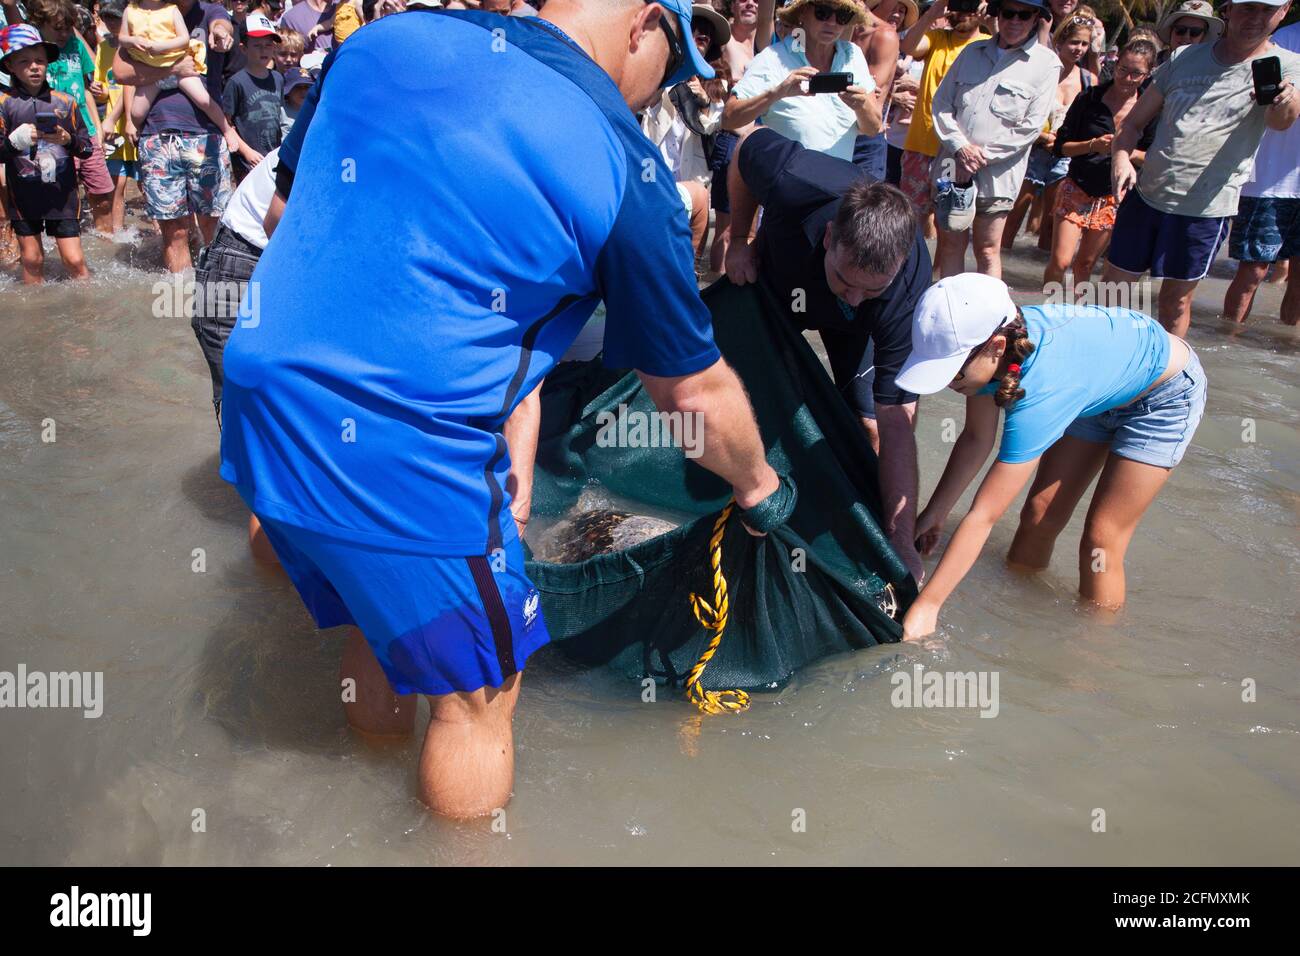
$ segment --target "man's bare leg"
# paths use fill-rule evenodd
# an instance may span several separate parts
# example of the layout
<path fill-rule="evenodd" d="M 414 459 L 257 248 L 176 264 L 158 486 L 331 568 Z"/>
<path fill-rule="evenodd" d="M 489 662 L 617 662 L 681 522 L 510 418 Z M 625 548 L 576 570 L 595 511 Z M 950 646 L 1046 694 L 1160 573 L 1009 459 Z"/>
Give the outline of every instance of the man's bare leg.
<path fill-rule="evenodd" d="M 434 813 L 457 819 L 469 819 L 488 815 L 508 802 L 513 786 L 514 756 L 512 722 L 522 675 L 514 674 L 497 689 L 483 688 L 471 693 L 459 693 L 430 697 L 431 716 L 422 751 L 419 770 L 419 796 Z"/>
<path fill-rule="evenodd" d="M 352 680 L 354 694 L 344 694 L 344 708 L 349 725 L 367 735 L 379 737 L 407 736 L 413 731 L 417 700 L 414 694 L 398 695 L 393 691 L 378 661 L 360 629 L 349 627 L 342 658 L 340 673 L 341 681 Z"/>
<path fill-rule="evenodd" d="M 1186 339 L 1190 326 L 1193 294 L 1200 280 L 1180 280 L 1164 278 L 1158 294 L 1158 317 L 1161 324 L 1176 336 Z"/>
<path fill-rule="evenodd" d="M 1249 316 L 1255 295 L 1259 286 L 1264 279 L 1269 269 L 1269 263 L 1242 261 L 1238 263 L 1237 270 L 1226 292 L 1223 307 L 1223 316 L 1237 324 L 1244 323 Z"/>

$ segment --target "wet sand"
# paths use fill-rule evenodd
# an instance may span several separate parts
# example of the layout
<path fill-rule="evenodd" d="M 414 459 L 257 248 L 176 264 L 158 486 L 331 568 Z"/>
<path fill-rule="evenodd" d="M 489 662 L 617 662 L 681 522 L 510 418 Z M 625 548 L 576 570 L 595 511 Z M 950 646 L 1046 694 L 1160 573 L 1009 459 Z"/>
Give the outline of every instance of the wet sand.
<path fill-rule="evenodd" d="M 944 609 L 941 651 L 891 646 L 825 660 L 739 717 L 700 718 L 676 697 L 642 704 L 639 687 L 603 671 L 577 672 L 553 652 L 543 652 L 526 674 L 517 726 L 517 785 L 501 831 L 429 818 L 414 796 L 415 741 L 374 749 L 347 731 L 337 699 L 338 633 L 317 634 L 286 579 L 256 567 L 246 552 L 243 503 L 219 478 L 207 372 L 187 320 L 152 315 L 158 240 L 135 247 L 87 240 L 94 281 L 29 290 L 0 279 L 0 669 L 104 671 L 105 704 L 98 720 L 67 710 L 0 710 L 0 864 L 856 863 L 875 864 L 1294 864 L 1300 861 L 1300 668 L 1296 656 L 1300 489 L 1300 338 L 1276 322 L 1279 289 L 1264 288 L 1251 324 L 1234 335 L 1215 319 L 1232 263 L 1221 261 L 1200 291 L 1191 339 L 1210 377 L 1209 407 L 1192 448 L 1147 517 L 1129 554 L 1130 608 L 1110 625 L 1075 610 L 1077 517 L 1046 574 L 1026 579 L 1001 565 L 1015 522 L 1000 523 L 985 557 Z M 999 673 L 1000 713 L 892 707 L 890 674 L 914 666 Z M 924 499 L 947 457 L 943 420 L 962 418 L 955 396 L 925 401 L 918 430 Z M 1010 257 L 1007 279 L 1026 293 L 1041 274 L 1042 254 L 1022 248 Z M 1243 679 L 1256 682 L 1256 702 L 1242 702 Z M 46 419 L 55 420 L 56 441 L 41 441 Z M 1094 832 L 1095 809 L 1106 811 L 1106 832 Z"/>

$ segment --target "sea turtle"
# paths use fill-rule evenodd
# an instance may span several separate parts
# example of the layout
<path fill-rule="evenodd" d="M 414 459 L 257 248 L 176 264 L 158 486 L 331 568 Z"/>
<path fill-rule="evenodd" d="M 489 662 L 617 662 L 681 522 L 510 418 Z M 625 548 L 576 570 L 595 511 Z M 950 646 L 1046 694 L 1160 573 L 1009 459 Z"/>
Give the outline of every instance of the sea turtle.
<path fill-rule="evenodd" d="M 594 556 L 624 550 L 675 529 L 675 525 L 670 522 L 648 516 L 601 508 L 581 512 L 563 521 L 545 533 L 538 551 L 542 560 L 551 563 L 577 563 Z"/>

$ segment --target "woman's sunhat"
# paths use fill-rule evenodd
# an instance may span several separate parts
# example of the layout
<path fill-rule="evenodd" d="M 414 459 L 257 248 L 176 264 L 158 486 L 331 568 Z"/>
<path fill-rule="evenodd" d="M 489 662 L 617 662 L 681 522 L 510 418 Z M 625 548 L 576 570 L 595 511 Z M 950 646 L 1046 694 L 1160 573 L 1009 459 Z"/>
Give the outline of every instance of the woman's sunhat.
<path fill-rule="evenodd" d="M 54 44 L 44 40 L 36 27 L 23 23 L 17 23 L 0 30 L 0 66 L 11 56 L 24 49 L 39 45 L 45 48 L 48 60 L 51 64 L 60 57 L 60 49 Z"/>
<path fill-rule="evenodd" d="M 1181 18 L 1192 18 L 1204 21 L 1207 28 L 1206 42 L 1214 42 L 1222 33 L 1225 25 L 1223 20 L 1216 16 L 1213 6 L 1205 0 L 1185 0 L 1180 5 L 1170 11 L 1160 20 L 1156 32 L 1161 41 L 1167 45 L 1171 42 L 1171 31 L 1174 23 Z"/>
<path fill-rule="evenodd" d="M 916 0 L 897 0 L 898 3 L 905 8 L 906 12 L 905 18 L 901 26 L 901 30 L 905 31 L 913 26 L 919 18 L 919 10 Z M 868 0 L 868 6 L 873 12 L 886 0 Z"/>
<path fill-rule="evenodd" d="M 713 39 L 709 49 L 706 54 L 706 60 L 715 60 L 721 53 L 722 49 L 729 41 L 731 37 L 730 27 L 726 19 L 711 6 L 707 4 L 695 3 L 692 7 L 692 28 L 702 23 L 709 29 Z"/>
<path fill-rule="evenodd" d="M 971 350 L 987 341 L 995 332 L 1014 317 L 1017 311 L 1006 285 L 999 279 L 977 273 L 966 273 L 941 279 L 923 294 L 914 312 L 912 328 L 912 349 L 895 380 L 899 388 L 918 395 L 926 395 L 940 392 L 950 384 L 964 365 Z"/>
<path fill-rule="evenodd" d="M 846 10 L 853 14 L 853 18 L 844 26 L 865 24 L 866 20 L 864 8 L 853 0 L 794 0 L 777 12 L 778 18 L 788 26 L 797 26 L 804 7 L 811 5 L 823 5 Z"/>

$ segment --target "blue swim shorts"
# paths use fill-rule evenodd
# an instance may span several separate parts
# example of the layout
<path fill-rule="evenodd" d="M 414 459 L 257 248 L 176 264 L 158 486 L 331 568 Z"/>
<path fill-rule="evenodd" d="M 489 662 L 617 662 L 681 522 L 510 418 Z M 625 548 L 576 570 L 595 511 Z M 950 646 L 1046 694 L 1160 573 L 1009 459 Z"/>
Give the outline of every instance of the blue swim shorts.
<path fill-rule="evenodd" d="M 1145 201 L 1136 189 L 1130 189 L 1118 209 L 1107 258 L 1109 263 L 1122 270 L 1137 275 L 1150 271 L 1151 277 L 1190 281 L 1204 279 L 1229 233 L 1230 218 L 1185 216 L 1157 210 Z"/>
<path fill-rule="evenodd" d="M 1065 434 L 1086 441 L 1109 445 L 1111 452 L 1123 458 L 1170 469 L 1180 462 L 1201 420 L 1206 402 L 1207 378 L 1194 350 L 1182 371 L 1135 402 L 1094 416 L 1076 419 L 1066 430 Z"/>
<path fill-rule="evenodd" d="M 538 593 L 525 574 L 523 549 L 517 539 L 493 554 L 464 557 L 438 557 L 401 553 L 336 539 L 276 521 L 261 519 L 268 539 L 319 629 L 355 624 L 362 630 L 395 692 L 440 695 L 498 686 L 523 669 L 529 656 L 549 641 Z"/>
<path fill-rule="evenodd" d="M 1239 201 L 1239 211 L 1232 224 L 1229 253 L 1234 260 L 1261 263 L 1288 259 L 1300 255 L 1300 198 L 1280 197 L 1250 197 L 1242 196 Z"/>

